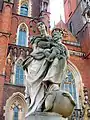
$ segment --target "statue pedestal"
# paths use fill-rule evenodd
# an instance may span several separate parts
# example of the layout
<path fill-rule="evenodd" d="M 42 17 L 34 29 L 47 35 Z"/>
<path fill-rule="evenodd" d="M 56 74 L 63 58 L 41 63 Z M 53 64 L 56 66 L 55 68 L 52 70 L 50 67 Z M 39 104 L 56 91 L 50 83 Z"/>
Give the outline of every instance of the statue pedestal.
<path fill-rule="evenodd" d="M 67 118 L 64 118 L 59 115 L 60 114 L 54 113 L 49 113 L 43 112 L 45 113 L 41 112 L 43 113 L 39 112 L 41 113 L 34 113 L 29 116 L 26 118 L 24 119 L 27 120 L 67 120 Z"/>

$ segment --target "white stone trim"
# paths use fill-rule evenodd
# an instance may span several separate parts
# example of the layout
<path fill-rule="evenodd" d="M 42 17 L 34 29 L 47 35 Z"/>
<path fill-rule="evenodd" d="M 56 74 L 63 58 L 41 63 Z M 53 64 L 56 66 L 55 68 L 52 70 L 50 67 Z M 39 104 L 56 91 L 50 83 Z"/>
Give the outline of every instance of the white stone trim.
<path fill-rule="evenodd" d="M 20 14 L 21 2 L 23 0 L 19 0 L 18 10 L 18 14 Z"/>
<path fill-rule="evenodd" d="M 80 43 L 79 42 L 75 42 L 63 40 L 63 43 L 66 44 L 78 47 L 80 47 Z"/>
<path fill-rule="evenodd" d="M 77 51 L 69 50 L 70 55 L 74 55 L 80 57 L 84 57 L 85 55 L 85 53 Z"/>
<path fill-rule="evenodd" d="M 29 0 L 28 9 L 28 17 L 32 17 L 32 0 Z"/>

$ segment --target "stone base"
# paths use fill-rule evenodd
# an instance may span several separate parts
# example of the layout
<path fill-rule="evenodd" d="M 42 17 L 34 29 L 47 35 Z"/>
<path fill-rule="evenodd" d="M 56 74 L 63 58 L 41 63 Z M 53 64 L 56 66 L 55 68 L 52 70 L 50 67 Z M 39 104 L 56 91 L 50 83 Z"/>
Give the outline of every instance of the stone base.
<path fill-rule="evenodd" d="M 67 118 L 64 118 L 59 115 L 60 114 L 54 113 L 49 113 L 43 112 L 45 113 L 34 113 L 29 116 L 26 118 L 24 119 L 27 120 L 67 120 Z"/>

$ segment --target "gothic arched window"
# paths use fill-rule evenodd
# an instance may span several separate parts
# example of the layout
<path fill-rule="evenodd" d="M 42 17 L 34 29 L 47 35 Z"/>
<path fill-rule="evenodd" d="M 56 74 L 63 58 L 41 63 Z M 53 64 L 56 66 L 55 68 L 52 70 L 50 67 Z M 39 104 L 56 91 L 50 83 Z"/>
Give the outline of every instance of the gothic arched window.
<path fill-rule="evenodd" d="M 6 102 L 5 109 L 5 120 L 25 120 L 25 114 L 26 114 L 28 109 L 27 106 L 25 99 L 25 97 L 22 93 L 18 92 L 14 92 L 16 93 L 12 93 L 14 94 L 8 98 Z"/>
<path fill-rule="evenodd" d="M 18 85 L 23 85 L 24 83 L 24 71 L 20 63 L 18 62 L 16 65 L 15 78 L 15 84 Z M 19 61 L 20 61 L 20 60 L 19 59 Z"/>
<path fill-rule="evenodd" d="M 18 114 L 19 110 L 17 106 L 15 106 L 13 110 L 14 110 L 14 113 L 13 120 L 18 120 Z"/>
<path fill-rule="evenodd" d="M 24 16 L 28 16 L 28 5 L 25 3 L 23 3 L 20 8 L 20 15 Z"/>
<path fill-rule="evenodd" d="M 19 33 L 18 37 L 18 41 L 17 45 L 24 46 L 28 45 L 27 44 L 27 33 L 26 26 L 23 24 L 22 24 L 19 29 L 19 31 L 18 35 Z"/>
<path fill-rule="evenodd" d="M 61 85 L 61 89 L 66 91 L 70 93 L 72 95 L 76 102 L 77 102 L 77 98 L 76 87 L 75 80 L 71 71 L 67 70 L 67 77 L 66 78 Z"/>

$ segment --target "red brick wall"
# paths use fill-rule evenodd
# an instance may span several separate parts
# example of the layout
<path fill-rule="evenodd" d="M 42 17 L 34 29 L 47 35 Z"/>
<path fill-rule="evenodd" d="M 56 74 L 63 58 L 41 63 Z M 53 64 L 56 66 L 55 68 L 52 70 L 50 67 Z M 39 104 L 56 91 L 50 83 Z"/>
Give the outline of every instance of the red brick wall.
<path fill-rule="evenodd" d="M 73 64 L 77 67 L 81 75 L 83 82 L 87 88 L 90 88 L 90 59 L 84 59 L 80 57 L 72 56 L 71 55 L 70 59 Z"/>
<path fill-rule="evenodd" d="M 15 41 L 16 35 L 18 24 L 18 18 L 14 16 L 13 15 L 12 20 L 11 30 L 10 43 L 14 42 L 13 43 L 17 42 Z"/>
<path fill-rule="evenodd" d="M 14 0 L 13 13 L 17 14 L 18 12 L 19 4 L 19 0 Z"/>
<path fill-rule="evenodd" d="M 2 20 L 2 14 L 0 12 L 0 24 Z M 1 28 L 1 23 L 0 26 Z M 0 31 L 1 31 L 1 30 L 0 29 Z"/>
<path fill-rule="evenodd" d="M 70 50 L 77 51 L 81 52 L 81 47 L 71 46 L 73 45 L 67 45 L 66 43 L 67 48 Z"/>
<path fill-rule="evenodd" d="M 70 18 L 75 10 L 76 8 L 77 2 L 76 0 L 66 0 L 65 4 L 64 4 L 64 9 L 65 9 L 64 11 L 65 11 L 65 22 L 67 23 Z M 69 1 L 71 2 L 71 11 L 69 10 L 69 4 L 68 3 Z M 71 13 L 72 12 L 72 13 Z"/>
<path fill-rule="evenodd" d="M 9 36 L 11 29 L 11 24 L 12 10 L 12 4 L 4 3 L 3 5 L 2 16 L 0 13 L 0 25 L 1 23 L 0 30 L 0 117 L 2 113 L 2 109 L 3 105 L 2 107 L 3 101 L 3 91 L 4 85 L 5 75 L 4 77 L 5 71 L 5 64 L 7 55 L 8 45 L 9 40 Z"/>
<path fill-rule="evenodd" d="M 81 39 L 81 43 L 82 51 L 86 53 L 86 54 L 90 53 L 90 23 L 89 23 L 86 25 L 85 26 L 82 31 L 81 31 L 79 35 L 80 35 L 79 38 L 81 37 L 82 40 Z M 83 36 L 81 36 L 81 35 L 82 35 Z"/>
<path fill-rule="evenodd" d="M 25 17 L 17 15 L 13 15 L 12 20 L 11 30 L 10 43 L 16 43 L 17 31 L 18 27 L 21 23 L 25 23 L 27 25 L 29 32 L 29 36 L 35 35 L 39 33 L 38 32 L 37 27 L 35 22 L 32 22 L 30 18 L 29 17 Z M 33 30 L 34 28 L 35 32 L 34 34 Z M 30 25 L 32 25 L 31 29 L 30 26 Z M 37 20 L 36 22 L 38 22 Z"/>
<path fill-rule="evenodd" d="M 0 73 L 1 75 L 4 71 L 5 67 L 5 63 L 7 54 L 8 42 L 8 37 L 4 35 L 1 35 L 0 38 Z"/>
<path fill-rule="evenodd" d="M 12 5 L 8 5 L 7 3 L 4 3 L 2 14 L 2 32 L 7 32 L 5 33 L 10 32 L 11 28 L 11 24 L 12 10 Z"/>

